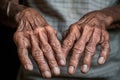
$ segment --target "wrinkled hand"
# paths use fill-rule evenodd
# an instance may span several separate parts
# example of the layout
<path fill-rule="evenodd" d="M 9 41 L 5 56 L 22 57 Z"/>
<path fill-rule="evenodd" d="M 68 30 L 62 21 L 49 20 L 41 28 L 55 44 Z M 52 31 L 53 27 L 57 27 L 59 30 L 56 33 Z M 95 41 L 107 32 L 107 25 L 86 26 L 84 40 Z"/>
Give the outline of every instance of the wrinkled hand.
<path fill-rule="evenodd" d="M 55 29 L 54 29 L 49 25 L 47 23 L 43 18 L 43 17 L 39 15 L 37 11 L 31 8 L 30 8 L 23 10 L 24 11 L 18 13 L 16 17 L 17 23 L 18 21 L 19 27 L 18 26 L 17 30 L 14 35 L 14 41 L 18 49 L 18 54 L 21 62 L 25 68 L 25 69 L 30 70 L 34 69 L 30 59 L 29 58 L 29 54 L 28 50 L 30 50 L 32 52 L 32 56 L 36 62 L 38 66 L 41 73 L 42 73 L 43 77 L 50 78 L 52 72 L 54 75 L 58 75 L 60 74 L 60 70 L 58 66 L 58 64 L 61 65 L 65 65 L 64 61 L 66 60 L 64 58 L 63 60 L 62 51 L 61 45 L 57 38 L 56 33 L 57 33 Z"/>
<path fill-rule="evenodd" d="M 63 36 L 66 38 L 63 41 L 62 48 L 63 46 L 63 51 L 65 55 L 66 58 L 71 48 L 73 47 L 72 51 L 72 55 L 70 59 L 69 66 L 68 70 L 69 74 L 74 74 L 78 65 L 80 59 L 82 55 L 84 56 L 83 59 L 81 69 L 82 72 L 85 73 L 89 71 L 91 64 L 91 62 L 96 51 L 96 47 L 99 43 L 101 47 L 101 52 L 98 59 L 98 63 L 101 64 L 105 63 L 105 62 L 107 59 L 110 52 L 109 35 L 107 31 L 106 32 L 107 27 L 111 24 L 112 20 L 112 18 L 108 16 L 103 14 L 104 13 L 97 11 L 93 11 L 95 12 L 91 12 L 82 17 L 79 21 L 71 25 L 69 29 L 67 35 L 66 32 Z"/>

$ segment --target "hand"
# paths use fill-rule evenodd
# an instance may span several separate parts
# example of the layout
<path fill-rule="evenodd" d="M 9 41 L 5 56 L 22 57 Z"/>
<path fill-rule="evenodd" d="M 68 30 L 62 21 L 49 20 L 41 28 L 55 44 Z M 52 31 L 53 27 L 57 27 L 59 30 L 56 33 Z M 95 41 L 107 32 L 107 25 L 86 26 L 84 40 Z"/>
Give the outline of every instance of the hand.
<path fill-rule="evenodd" d="M 103 14 L 102 12 L 98 11 L 93 11 L 95 12 L 91 12 L 82 17 L 79 21 L 71 25 L 67 32 L 68 32 L 66 35 L 66 32 L 63 36 L 66 38 L 63 40 L 62 49 L 63 47 L 63 52 L 65 55 L 66 58 L 71 48 L 73 47 L 72 51 L 72 55 L 70 59 L 69 66 L 68 70 L 69 74 L 74 74 L 78 65 L 80 59 L 83 54 L 84 56 L 82 63 L 81 70 L 84 73 L 88 72 L 90 68 L 93 57 L 95 55 L 96 49 L 96 47 L 99 43 L 101 47 L 101 52 L 98 59 L 98 63 L 100 64 L 104 64 L 107 59 L 110 52 L 109 35 L 109 34 L 106 29 L 107 29 L 107 27 L 111 24 L 112 20 L 113 19 L 109 16 Z"/>
<path fill-rule="evenodd" d="M 31 60 L 30 60 L 28 55 L 29 55 L 28 51 L 29 49 L 32 53 L 32 56 L 36 62 L 38 66 L 41 73 L 42 73 L 43 77 L 50 78 L 52 72 L 54 75 L 58 75 L 60 74 L 60 70 L 58 66 L 58 64 L 61 65 L 65 65 L 64 61 L 66 60 L 63 58 L 61 45 L 57 38 L 56 34 L 57 34 L 56 30 L 54 29 L 49 25 L 47 23 L 42 16 L 40 16 L 38 12 L 35 10 L 31 8 L 29 8 L 24 10 L 23 11 L 18 13 L 16 16 L 16 21 L 17 21 L 19 26 L 18 26 L 17 30 L 14 35 L 14 41 L 18 49 L 18 54 L 21 62 L 24 67 L 28 70 L 32 70 L 33 68 L 33 64 L 32 66 Z"/>

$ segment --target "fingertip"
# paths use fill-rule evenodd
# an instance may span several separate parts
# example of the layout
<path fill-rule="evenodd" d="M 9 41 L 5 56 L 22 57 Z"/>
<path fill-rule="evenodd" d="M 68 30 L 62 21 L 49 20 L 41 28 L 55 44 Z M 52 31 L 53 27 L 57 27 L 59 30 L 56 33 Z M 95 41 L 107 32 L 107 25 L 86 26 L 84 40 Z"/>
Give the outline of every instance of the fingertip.
<path fill-rule="evenodd" d="M 98 62 L 100 64 L 104 64 L 105 62 L 105 58 L 103 57 L 99 57 Z"/>
<path fill-rule="evenodd" d="M 27 64 L 24 66 L 26 70 L 32 71 L 33 69 L 33 65 L 31 64 Z"/>
<path fill-rule="evenodd" d="M 66 65 L 66 61 L 62 59 L 62 60 L 59 61 L 60 66 L 65 66 Z"/>
<path fill-rule="evenodd" d="M 43 72 L 42 76 L 45 78 L 51 78 L 51 73 L 48 71 L 44 71 L 46 72 Z"/>
<path fill-rule="evenodd" d="M 68 73 L 72 75 L 73 73 L 74 75 L 75 70 L 74 66 L 69 66 L 68 71 Z"/>
<path fill-rule="evenodd" d="M 54 75 L 56 76 L 60 75 L 60 71 L 59 67 L 55 67 L 53 70 Z"/>
<path fill-rule="evenodd" d="M 82 73 L 87 73 L 89 70 L 89 68 L 87 64 L 83 64 L 85 65 L 82 65 L 81 70 Z"/>

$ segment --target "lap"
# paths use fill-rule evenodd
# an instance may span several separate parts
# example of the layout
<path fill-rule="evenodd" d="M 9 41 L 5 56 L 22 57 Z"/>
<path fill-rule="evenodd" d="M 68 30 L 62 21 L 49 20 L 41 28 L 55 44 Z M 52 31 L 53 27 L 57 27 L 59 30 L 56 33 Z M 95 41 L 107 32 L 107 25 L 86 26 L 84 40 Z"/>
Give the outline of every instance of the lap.
<path fill-rule="evenodd" d="M 90 71 L 86 74 L 81 73 L 80 68 L 80 63 L 77 69 L 75 74 L 74 75 L 70 75 L 67 73 L 67 69 L 69 58 L 69 56 L 67 60 L 67 65 L 64 67 L 59 67 L 61 68 L 61 72 L 60 76 L 54 77 L 53 77 L 50 79 L 48 80 L 69 80 L 67 79 L 72 80 L 80 80 L 78 79 L 87 80 L 119 80 L 120 78 L 120 53 L 119 55 L 120 46 L 118 45 L 120 42 L 120 30 L 116 30 L 114 31 L 110 31 L 110 36 L 111 52 L 108 60 L 104 65 L 100 65 L 97 63 L 97 59 L 99 55 L 100 51 L 100 50 L 98 47 L 97 50 L 96 55 L 94 56 L 91 67 Z M 47 80 L 43 78 L 42 77 L 40 73 L 36 64 L 32 58 L 31 57 L 32 64 L 33 62 L 34 67 L 33 71 L 27 71 L 21 66 L 20 70 L 18 74 L 18 79 L 16 80 Z"/>

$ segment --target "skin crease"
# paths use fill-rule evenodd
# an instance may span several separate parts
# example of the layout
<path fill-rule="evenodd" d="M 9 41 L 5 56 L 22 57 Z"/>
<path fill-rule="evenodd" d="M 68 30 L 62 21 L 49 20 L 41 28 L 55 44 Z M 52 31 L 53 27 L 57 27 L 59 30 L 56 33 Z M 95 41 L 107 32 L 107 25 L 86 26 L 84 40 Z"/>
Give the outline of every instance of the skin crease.
<path fill-rule="evenodd" d="M 106 26 L 109 26 L 112 22 L 112 18 L 101 13 L 102 12 L 96 11 L 92 11 L 94 12 L 91 12 L 85 15 L 85 16 L 75 23 L 71 25 L 67 32 L 69 32 L 66 34 L 65 32 L 64 36 L 66 36 L 63 41 L 62 45 L 63 51 L 66 57 L 67 57 L 68 54 L 71 48 L 73 47 L 72 51 L 72 55 L 70 59 L 68 70 L 69 75 L 70 74 L 74 74 L 78 65 L 80 59 L 82 55 L 84 55 L 83 62 L 81 66 L 81 70 L 83 73 L 87 73 L 89 71 L 94 54 L 95 56 L 96 46 L 99 44 L 101 47 L 101 51 L 100 55 L 98 59 L 98 63 L 100 64 L 104 64 L 107 59 L 110 52 L 109 35 L 106 29 Z"/>
<path fill-rule="evenodd" d="M 17 29 L 17 30 L 14 35 L 14 43 L 15 41 L 17 48 L 18 46 L 18 54 L 21 61 L 21 62 L 25 68 L 25 69 L 30 70 L 34 69 L 33 68 L 33 66 L 28 56 L 28 49 L 31 50 L 32 54 L 32 55 L 38 66 L 43 76 L 43 77 L 50 78 L 52 73 L 57 76 L 58 75 L 60 74 L 60 70 L 58 64 L 61 65 L 65 65 L 65 60 L 63 56 L 62 51 L 61 45 L 56 36 L 57 33 L 55 29 L 54 29 L 49 25 L 47 23 L 43 18 L 43 17 L 38 14 L 38 12 L 31 8 L 28 8 L 17 14 L 16 19 L 17 22 L 18 20 L 19 26 Z"/>
<path fill-rule="evenodd" d="M 74 74 L 78 65 L 78 63 L 82 55 L 84 55 L 83 62 L 81 68 L 81 72 L 86 73 L 89 71 L 91 64 L 92 59 L 95 54 L 96 48 L 96 46 L 100 44 L 101 46 L 101 51 L 100 55 L 98 59 L 98 63 L 100 64 L 104 64 L 108 57 L 110 52 L 109 35 L 106 29 L 108 28 L 113 21 L 113 18 L 109 17 L 111 16 L 106 15 L 100 11 L 94 11 L 89 13 L 85 15 L 78 21 L 70 26 L 70 27 L 67 31 L 66 35 L 62 35 L 64 36 L 64 39 L 62 43 L 62 48 L 60 43 L 57 39 L 56 33 L 58 32 L 49 25 L 47 23 L 42 16 L 37 13 L 37 11 L 31 8 L 29 8 L 24 10 L 23 11 L 18 13 L 16 17 L 16 21 L 19 23 L 19 27 L 18 27 L 16 32 L 14 35 L 14 41 L 16 44 L 18 48 L 18 54 L 22 64 L 24 65 L 25 69 L 30 70 L 34 69 L 33 68 L 33 66 L 28 56 L 28 49 L 30 49 L 32 53 L 32 55 L 34 59 L 38 65 L 40 71 L 45 78 L 50 78 L 52 74 L 57 76 L 58 75 L 60 74 L 60 70 L 58 66 L 59 65 L 65 65 L 66 61 L 65 60 L 68 54 L 70 49 L 73 47 L 73 53 L 70 59 L 68 70 L 69 75 L 70 74 Z M 85 52 L 84 54 L 82 53 Z"/>
<path fill-rule="evenodd" d="M 64 66 L 66 62 L 65 60 L 71 48 L 73 52 L 69 62 L 68 73 L 70 74 L 74 74 L 78 65 L 78 63 L 82 55 L 84 55 L 83 62 L 81 66 L 81 72 L 86 73 L 89 71 L 91 64 L 92 59 L 95 54 L 96 49 L 97 45 L 100 45 L 101 47 L 101 52 L 98 59 L 98 63 L 100 64 L 104 64 L 108 57 L 110 52 L 109 35 L 109 34 L 107 31 L 107 30 L 112 23 L 113 22 L 113 18 L 107 15 L 106 15 L 101 11 L 94 11 L 89 13 L 85 15 L 78 21 L 70 26 L 70 27 L 63 35 L 64 40 L 63 38 L 62 47 L 61 44 L 58 40 L 56 34 L 58 32 L 49 25 L 47 23 L 41 15 L 35 10 L 31 8 L 30 8 L 23 10 L 24 11 L 18 13 L 16 17 L 16 21 L 19 23 L 19 27 L 18 27 L 16 32 L 14 35 L 14 41 L 16 44 L 18 48 L 18 54 L 22 64 L 24 65 L 25 69 L 30 70 L 34 69 L 33 68 L 33 66 L 28 56 L 28 49 L 32 50 L 32 55 L 38 65 L 40 71 L 45 78 L 50 78 L 52 74 L 57 76 L 58 75 L 60 74 L 60 70 L 58 65 L 60 65 Z M 84 54 L 82 53 L 85 52 Z M 72 48 L 73 46 L 73 50 Z"/>
<path fill-rule="evenodd" d="M 90 68 L 92 59 L 95 54 L 97 44 L 101 46 L 101 52 L 97 62 L 100 64 L 104 64 L 108 57 L 110 52 L 109 35 L 109 34 L 106 29 L 115 28 L 116 28 L 116 26 L 108 27 L 113 23 L 111 22 L 120 21 L 120 15 L 119 17 L 120 11 L 120 5 L 108 8 L 102 9 L 104 10 L 94 11 L 89 13 L 85 15 L 78 21 L 70 26 L 70 27 L 63 35 L 63 41 L 61 44 L 58 40 L 56 35 L 57 31 L 50 26 L 45 20 L 35 9 L 27 7 L 18 3 L 18 0 L 11 0 L 11 3 L 10 9 L 9 16 L 5 14 L 8 7 L 8 5 L 7 5 L 10 0 L 1 0 L 0 3 L 0 15 L 1 13 L 3 18 L 1 18 L 0 22 L 4 21 L 6 25 L 17 27 L 17 29 L 15 33 L 14 34 L 14 41 L 18 49 L 18 55 L 21 62 L 24 67 L 28 70 L 32 70 L 33 68 L 32 62 L 28 56 L 31 53 L 27 52 L 30 50 L 32 54 L 31 54 L 33 58 L 36 62 L 38 66 L 40 71 L 45 78 L 50 78 L 52 74 L 53 75 L 59 75 L 60 73 L 59 65 L 65 65 L 66 61 L 65 60 L 71 48 L 73 52 L 69 62 L 68 73 L 70 74 L 74 74 L 78 65 L 78 63 L 82 55 L 84 55 L 83 62 L 81 66 L 81 71 L 84 73 L 88 72 Z M 15 22 L 13 22 L 13 25 L 11 23 L 11 19 L 15 19 Z M 10 23 L 8 25 L 7 21 L 8 22 Z M 119 27 L 120 28 L 119 24 L 117 27 Z M 16 21 L 17 26 L 15 24 Z"/>

